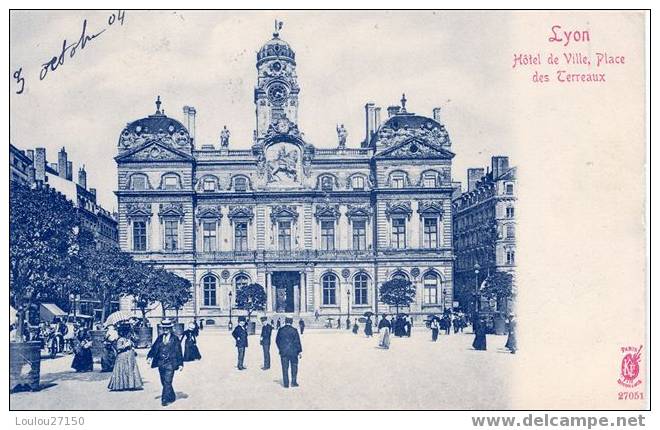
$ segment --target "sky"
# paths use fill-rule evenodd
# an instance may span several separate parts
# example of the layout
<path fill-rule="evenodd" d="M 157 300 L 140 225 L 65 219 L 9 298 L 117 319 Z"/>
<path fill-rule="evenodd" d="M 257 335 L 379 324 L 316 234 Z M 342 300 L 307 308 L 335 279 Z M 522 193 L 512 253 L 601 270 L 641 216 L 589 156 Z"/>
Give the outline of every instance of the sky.
<path fill-rule="evenodd" d="M 430 116 L 434 107 L 442 107 L 442 121 L 449 131 L 455 153 L 453 179 L 464 182 L 467 167 L 487 167 L 491 155 L 507 155 L 512 143 L 511 121 L 510 52 L 504 51 L 510 37 L 506 30 L 507 15 L 495 13 L 432 11 L 402 12 L 370 11 L 331 12 L 275 11 L 242 12 L 230 11 L 126 11 L 122 23 L 117 19 L 118 11 L 13 11 L 10 16 L 10 72 L 21 70 L 22 84 L 12 83 L 10 99 L 10 142 L 21 149 L 45 147 L 49 161 L 56 162 L 58 149 L 65 146 L 74 166 L 74 180 L 79 167 L 84 164 L 88 174 L 88 186 L 97 188 L 100 203 L 111 211 L 115 206 L 117 137 L 127 123 L 154 113 L 156 96 L 160 95 L 166 115 L 183 121 L 182 107 L 189 104 L 197 109 L 196 146 L 208 143 L 217 144 L 224 124 L 232 131 L 230 148 L 247 149 L 251 144 L 255 122 L 253 92 L 256 81 L 256 51 L 272 37 L 274 19 L 285 22 L 280 35 L 296 52 L 298 81 L 300 87 L 299 126 L 310 143 L 320 148 L 337 146 L 336 124 L 344 124 L 348 132 L 347 147 L 358 147 L 365 136 L 364 106 L 368 101 L 382 107 L 384 119 L 387 106 L 397 104 L 405 91 L 408 111 Z M 75 51 L 72 58 L 68 49 L 62 63 L 40 80 L 42 65 L 61 53 L 64 38 L 69 46 L 80 38 L 85 19 L 87 36 L 103 32 Z M 15 94 L 23 86 L 23 93 Z"/>

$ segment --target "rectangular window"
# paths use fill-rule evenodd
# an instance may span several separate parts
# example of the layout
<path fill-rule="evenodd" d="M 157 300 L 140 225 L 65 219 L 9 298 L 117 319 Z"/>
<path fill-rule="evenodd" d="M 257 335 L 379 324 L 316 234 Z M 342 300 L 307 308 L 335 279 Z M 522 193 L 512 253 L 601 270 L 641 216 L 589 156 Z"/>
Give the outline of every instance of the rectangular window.
<path fill-rule="evenodd" d="M 147 240 L 146 231 L 146 221 L 133 221 L 133 251 L 146 251 L 146 238 Z"/>
<path fill-rule="evenodd" d="M 513 218 L 514 216 L 514 207 L 507 207 L 506 210 L 506 217 L 509 218 Z"/>
<path fill-rule="evenodd" d="M 239 192 L 243 192 L 247 191 L 247 180 L 244 178 L 236 178 L 234 181 L 234 185 L 235 191 Z"/>
<path fill-rule="evenodd" d="M 178 180 L 176 176 L 166 176 L 164 179 L 163 188 L 167 190 L 171 190 L 179 188 L 178 187 Z"/>
<path fill-rule="evenodd" d="M 363 190 L 365 186 L 365 182 L 363 177 L 359 176 L 355 176 L 352 181 L 352 185 L 353 189 L 358 190 Z"/>
<path fill-rule="evenodd" d="M 211 179 L 208 179 L 203 182 L 203 191 L 207 192 L 211 192 L 215 191 L 215 181 Z"/>
<path fill-rule="evenodd" d="M 135 175 L 131 177 L 131 181 L 132 189 L 135 190 L 146 190 L 147 186 L 146 177 L 141 175 Z"/>
<path fill-rule="evenodd" d="M 248 250 L 248 222 L 236 222 L 235 227 L 235 251 L 244 251 Z"/>
<path fill-rule="evenodd" d="M 403 218 L 393 218 L 392 221 L 392 247 L 402 249 L 406 247 L 406 220 Z"/>
<path fill-rule="evenodd" d="M 203 252 L 212 252 L 216 251 L 216 223 L 213 221 L 203 221 Z"/>
<path fill-rule="evenodd" d="M 424 248 L 437 248 L 438 244 L 438 222 L 437 218 L 424 218 Z"/>
<path fill-rule="evenodd" d="M 426 188 L 436 188 L 437 186 L 437 182 L 436 177 L 431 175 L 428 175 L 424 177 L 423 182 L 423 186 Z"/>
<path fill-rule="evenodd" d="M 362 220 L 357 220 L 352 222 L 353 228 L 353 249 L 358 250 L 366 250 L 366 221 Z"/>
<path fill-rule="evenodd" d="M 507 195 L 511 195 L 513 194 L 514 188 L 513 184 L 506 184 L 506 193 Z"/>
<path fill-rule="evenodd" d="M 280 221 L 278 224 L 278 246 L 279 250 L 287 251 L 291 250 L 291 221 Z"/>
<path fill-rule="evenodd" d="M 334 232 L 335 226 L 334 228 L 335 221 L 321 221 L 321 250 L 335 250 L 335 237 Z"/>
<path fill-rule="evenodd" d="M 515 251 L 510 250 L 512 251 L 506 251 L 506 263 L 507 265 L 511 265 L 515 264 Z"/>
<path fill-rule="evenodd" d="M 399 188 L 404 188 L 405 178 L 401 175 L 396 175 L 391 177 L 391 187 L 401 189 Z"/>
<path fill-rule="evenodd" d="M 164 220 L 165 232 L 165 250 L 173 251 L 178 249 L 178 220 Z"/>

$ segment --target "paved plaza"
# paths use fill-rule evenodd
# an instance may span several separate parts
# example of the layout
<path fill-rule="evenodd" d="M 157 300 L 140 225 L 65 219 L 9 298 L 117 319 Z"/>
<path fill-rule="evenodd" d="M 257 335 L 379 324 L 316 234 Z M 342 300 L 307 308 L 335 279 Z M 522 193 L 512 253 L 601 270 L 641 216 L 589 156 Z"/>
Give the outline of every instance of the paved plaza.
<path fill-rule="evenodd" d="M 284 389 L 281 384 L 281 369 L 275 344 L 271 346 L 272 365 L 270 370 L 261 371 L 262 355 L 258 334 L 250 337 L 246 357 L 247 371 L 236 370 L 236 351 L 233 340 L 226 330 L 215 328 L 203 330 L 198 339 L 202 360 L 186 364 L 183 370 L 175 374 L 174 385 L 179 400 L 165 409 L 407 409 L 505 409 L 510 406 L 507 394 L 511 392 L 512 370 L 516 357 L 503 348 L 507 336 L 488 335 L 488 351 L 475 351 L 470 347 L 474 336 L 468 333 L 440 336 L 437 343 L 432 343 L 429 329 L 415 327 L 411 338 L 393 338 L 390 350 L 377 348 L 377 336 L 369 339 L 362 334 L 356 335 L 346 330 L 323 329 L 307 330 L 302 337 L 303 352 L 299 373 L 300 387 Z M 11 410 L 58 409 L 161 409 L 159 373 L 146 364 L 146 350 L 138 350 L 138 362 L 144 382 L 144 390 L 134 392 L 108 392 L 107 387 L 110 373 L 99 373 L 100 365 L 95 363 L 95 373 L 75 373 L 70 367 L 73 356 L 68 355 L 51 360 L 41 360 L 41 391 L 16 393 L 10 396 Z"/>

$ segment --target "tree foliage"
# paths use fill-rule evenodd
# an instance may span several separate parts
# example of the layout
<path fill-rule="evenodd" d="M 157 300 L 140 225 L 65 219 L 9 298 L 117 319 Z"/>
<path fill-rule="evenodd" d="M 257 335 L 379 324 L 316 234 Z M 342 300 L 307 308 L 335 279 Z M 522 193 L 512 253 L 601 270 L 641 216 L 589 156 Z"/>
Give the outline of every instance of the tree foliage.
<path fill-rule="evenodd" d="M 61 289 L 70 282 L 67 278 L 70 274 L 70 268 L 74 257 L 78 252 L 77 235 L 80 230 L 77 220 L 76 211 L 72 204 L 62 195 L 47 187 L 37 187 L 33 189 L 26 185 L 13 180 L 10 185 L 10 259 L 9 263 L 10 281 L 10 298 L 18 311 L 17 342 L 23 339 L 23 323 L 25 316 L 25 309 L 42 298 L 63 293 Z"/>
<path fill-rule="evenodd" d="M 481 294 L 488 299 L 496 299 L 499 301 L 512 298 L 513 294 L 512 286 L 513 284 L 513 276 L 509 273 L 496 271 L 490 274 L 486 279 Z"/>
<path fill-rule="evenodd" d="M 161 304 L 162 314 L 165 318 L 167 310 L 174 310 L 178 315 L 178 311 L 192 298 L 191 283 L 186 279 L 159 267 L 153 270 L 153 278 L 155 285 L 154 297 Z"/>
<path fill-rule="evenodd" d="M 253 283 L 244 285 L 237 288 L 236 293 L 235 301 L 237 309 L 246 310 L 248 320 L 250 319 L 251 315 L 254 311 L 263 311 L 266 305 L 267 299 L 266 293 L 263 286 L 257 283 Z"/>
<path fill-rule="evenodd" d="M 404 307 L 409 305 L 414 302 L 416 293 L 414 288 L 409 280 L 396 278 L 385 282 L 380 286 L 380 301 L 391 306 L 395 306 L 398 315 L 399 307 Z"/>

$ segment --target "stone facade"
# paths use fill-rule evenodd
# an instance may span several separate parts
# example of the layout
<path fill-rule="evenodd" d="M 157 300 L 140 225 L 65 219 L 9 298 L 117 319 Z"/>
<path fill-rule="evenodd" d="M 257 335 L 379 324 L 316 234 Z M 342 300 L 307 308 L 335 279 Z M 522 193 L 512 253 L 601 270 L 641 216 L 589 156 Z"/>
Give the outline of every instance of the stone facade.
<path fill-rule="evenodd" d="M 154 114 L 129 123 L 120 134 L 117 154 L 120 246 L 138 259 L 152 261 L 190 280 L 194 287 L 193 299 L 180 313 L 185 317 L 202 317 L 223 324 L 229 311 L 229 293 L 242 283 L 257 282 L 265 287 L 268 297 L 267 314 L 335 315 L 390 312 L 389 306 L 377 302 L 378 285 L 398 275 L 408 278 L 417 289 L 417 300 L 406 312 L 428 314 L 450 307 L 453 299 L 452 196 L 457 184 L 451 182 L 452 144 L 444 125 L 439 120 L 439 108 L 432 119 L 406 111 L 406 96 L 381 124 L 379 108 L 366 104 L 366 136 L 359 148 L 346 148 L 346 129 L 337 126 L 338 144 L 336 148 L 317 148 L 307 141 L 297 122 L 300 90 L 297 81 L 295 52 L 277 33 L 257 53 L 257 76 L 255 92 L 256 125 L 250 149 L 231 149 L 231 134 L 226 127 L 221 131 L 219 144 L 197 144 L 194 134 L 194 108 L 186 106 L 184 124 L 164 114 L 159 97 Z"/>
<path fill-rule="evenodd" d="M 508 157 L 496 156 L 491 158 L 491 169 L 485 173 L 483 168 L 468 169 L 467 176 L 468 189 L 453 200 L 454 216 L 454 247 L 456 255 L 455 282 L 457 291 L 464 291 L 470 294 L 476 289 L 476 285 L 481 285 L 488 275 L 496 271 L 512 273 L 515 285 L 516 219 L 516 167 L 509 167 Z M 475 264 L 479 266 L 475 274 Z"/>

